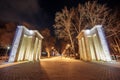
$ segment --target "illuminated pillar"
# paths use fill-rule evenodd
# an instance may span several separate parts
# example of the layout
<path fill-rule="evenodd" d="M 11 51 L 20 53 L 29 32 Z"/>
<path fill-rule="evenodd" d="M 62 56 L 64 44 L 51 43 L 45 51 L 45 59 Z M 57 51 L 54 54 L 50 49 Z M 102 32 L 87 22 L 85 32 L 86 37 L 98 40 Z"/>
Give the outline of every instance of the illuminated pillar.
<path fill-rule="evenodd" d="M 89 36 L 90 38 L 91 36 L 90 30 L 84 30 L 84 35 L 85 39 L 83 40 L 85 40 L 85 44 L 86 56 L 86 60 L 90 61 L 91 59 L 91 55 L 89 46 L 90 46 L 89 40 Z"/>
<path fill-rule="evenodd" d="M 84 58 L 84 54 L 83 43 L 82 45 L 83 42 L 81 38 L 81 45 L 82 51 L 81 49 L 82 53 L 81 52 L 82 56 L 83 61 L 85 57 Z"/>
<path fill-rule="evenodd" d="M 22 60 L 25 60 L 27 48 L 29 43 L 28 38 L 28 37 L 29 36 L 25 35 L 24 47 L 24 51 Z"/>
<path fill-rule="evenodd" d="M 83 42 L 83 38 L 81 38 L 81 42 L 82 54 L 82 59 L 84 60 L 85 57 L 84 52 Z"/>
<path fill-rule="evenodd" d="M 85 40 L 83 36 L 82 41 L 83 54 L 84 60 L 87 60 L 87 56 L 86 51 Z"/>
<path fill-rule="evenodd" d="M 42 50 L 41 51 L 42 47 L 41 44 L 42 46 L 42 40 L 39 40 L 38 51 L 38 56 L 37 57 L 39 61 L 41 56 L 41 52 Z"/>
<path fill-rule="evenodd" d="M 106 39 L 105 40 L 105 35 L 103 31 L 103 29 L 101 25 L 98 25 L 97 28 L 98 33 L 102 47 L 104 55 L 105 55 L 105 61 L 111 61 L 111 58 L 109 50 Z"/>
<path fill-rule="evenodd" d="M 87 50 L 88 48 L 87 52 L 89 55 L 90 60 L 89 58 L 90 62 L 92 60 L 96 60 L 95 55 L 95 54 L 92 41 L 92 36 L 88 36 L 87 39 L 88 43 L 87 41 Z"/>
<path fill-rule="evenodd" d="M 37 50 L 38 44 L 38 38 L 35 38 L 35 41 L 33 53 L 33 60 L 36 61 Z"/>
<path fill-rule="evenodd" d="M 12 46 L 13 44 L 11 51 L 10 52 L 10 56 L 8 62 L 14 62 L 16 57 L 16 55 L 19 45 L 22 34 L 23 30 L 23 27 L 22 26 L 18 26 L 16 30 L 15 36 L 13 42 Z"/>
<path fill-rule="evenodd" d="M 85 39 L 86 48 L 86 52 L 87 60 L 90 61 L 91 59 L 90 47 L 89 46 L 91 45 L 89 41 L 90 40 L 88 36 L 86 36 Z"/>
<path fill-rule="evenodd" d="M 27 39 L 27 43 L 28 41 L 27 46 L 26 52 L 25 59 L 25 60 L 29 60 L 30 51 L 32 44 L 32 36 L 28 36 Z"/>
<path fill-rule="evenodd" d="M 98 25 L 94 26 L 92 29 L 88 30 L 85 30 L 81 31 L 77 37 L 79 42 L 79 47 L 80 59 L 87 60 L 100 60 L 107 61 L 111 61 L 111 58 L 109 50 L 106 39 L 105 38 L 104 31 L 103 33 L 102 25 Z"/>
<path fill-rule="evenodd" d="M 99 42 L 97 36 L 96 38 L 96 34 L 94 34 L 93 37 L 93 41 L 94 43 L 95 49 L 97 60 L 101 60 L 101 58 L 100 54 L 101 54 Z"/>
<path fill-rule="evenodd" d="M 34 50 L 35 42 L 35 37 L 32 37 L 32 41 L 30 51 L 29 55 L 29 59 L 27 60 L 32 61 L 33 61 Z"/>
<path fill-rule="evenodd" d="M 39 48 L 40 44 L 39 39 L 38 39 L 36 51 L 35 60 L 38 61 L 39 59 Z"/>
<path fill-rule="evenodd" d="M 39 54 L 39 47 L 40 43 L 38 39 L 38 41 L 36 51 L 35 59 L 36 61 L 39 60 L 39 56 L 38 58 Z"/>
<path fill-rule="evenodd" d="M 83 51 L 82 40 L 80 40 L 80 56 L 83 61 L 84 56 L 83 53 Z"/>
<path fill-rule="evenodd" d="M 95 51 L 95 47 L 93 42 L 93 38 L 92 35 L 89 39 L 89 44 L 91 45 L 89 45 L 91 56 L 92 60 L 97 60 L 96 52 Z"/>
<path fill-rule="evenodd" d="M 83 59 L 82 48 L 81 40 L 79 38 L 78 41 L 79 45 L 78 43 L 79 49 L 80 59 Z"/>
<path fill-rule="evenodd" d="M 84 49 L 83 44 L 84 41 L 82 40 L 83 38 L 79 40 L 78 39 L 79 45 L 79 49 L 80 59 L 83 60 L 85 59 L 85 55 L 84 51 L 83 47 Z"/>
<path fill-rule="evenodd" d="M 36 30 L 29 30 L 23 26 L 18 26 L 17 30 L 16 31 L 15 37 L 13 42 L 11 51 L 10 53 L 9 62 L 20 61 L 28 60 L 31 61 L 36 60 L 40 60 L 41 48 L 41 43 L 43 38 L 41 34 L 38 34 L 40 33 Z"/>
<path fill-rule="evenodd" d="M 27 45 L 26 44 L 26 40 L 27 36 L 25 35 L 24 34 L 22 40 L 21 44 L 20 49 L 18 53 L 18 57 L 17 61 L 22 61 L 24 57 L 25 51 Z"/>
<path fill-rule="evenodd" d="M 99 34 L 97 32 L 95 35 L 96 40 L 97 44 L 96 42 L 97 46 L 97 50 L 99 55 L 100 60 L 106 61 L 105 58 L 105 56 L 103 52 L 102 46 L 100 40 Z"/>

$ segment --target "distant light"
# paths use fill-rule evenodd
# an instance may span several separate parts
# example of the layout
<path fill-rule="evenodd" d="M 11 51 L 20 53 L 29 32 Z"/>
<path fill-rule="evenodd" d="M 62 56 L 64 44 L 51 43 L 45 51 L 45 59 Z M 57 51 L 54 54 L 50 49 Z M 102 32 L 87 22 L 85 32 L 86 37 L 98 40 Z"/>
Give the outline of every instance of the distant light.
<path fill-rule="evenodd" d="M 67 50 L 70 46 L 70 44 L 67 44 L 66 47 Z"/>
<path fill-rule="evenodd" d="M 54 47 L 50 48 L 53 49 L 54 49 Z"/>
<path fill-rule="evenodd" d="M 10 49 L 10 46 L 8 46 L 7 49 Z"/>
<path fill-rule="evenodd" d="M 70 47 L 70 44 L 67 44 L 68 47 Z"/>

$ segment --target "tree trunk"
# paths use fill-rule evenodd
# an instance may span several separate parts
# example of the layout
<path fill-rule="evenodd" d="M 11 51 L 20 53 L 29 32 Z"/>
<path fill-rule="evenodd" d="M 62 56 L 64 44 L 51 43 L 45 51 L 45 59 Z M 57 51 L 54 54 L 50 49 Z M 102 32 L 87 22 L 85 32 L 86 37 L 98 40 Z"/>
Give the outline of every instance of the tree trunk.
<path fill-rule="evenodd" d="M 75 53 L 74 43 L 72 37 L 70 33 L 70 31 L 68 31 L 68 34 L 70 39 L 72 50 L 73 54 L 75 54 Z"/>
<path fill-rule="evenodd" d="M 47 55 L 49 59 L 50 56 L 50 52 L 48 48 L 46 48 L 46 52 L 49 53 Z"/>

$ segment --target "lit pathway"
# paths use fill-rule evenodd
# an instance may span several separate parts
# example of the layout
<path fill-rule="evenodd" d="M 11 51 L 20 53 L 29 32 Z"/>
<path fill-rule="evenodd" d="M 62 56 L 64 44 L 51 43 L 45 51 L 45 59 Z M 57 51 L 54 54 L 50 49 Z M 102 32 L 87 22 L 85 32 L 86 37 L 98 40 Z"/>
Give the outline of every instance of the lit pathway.
<path fill-rule="evenodd" d="M 42 59 L 41 62 L 29 62 L 17 63 L 10 65 L 10 63 L 8 67 L 7 66 L 8 64 L 6 64 L 2 67 L 0 67 L 0 80 L 120 80 L 120 68 L 119 63 L 105 63 L 101 62 L 100 64 L 96 62 L 95 63 L 89 62 L 85 62 L 78 60 L 71 59 L 67 58 L 55 57 L 56 58 Z M 113 64 L 115 65 L 117 66 L 113 66 Z M 2 66 L 1 64 L 0 66 Z"/>

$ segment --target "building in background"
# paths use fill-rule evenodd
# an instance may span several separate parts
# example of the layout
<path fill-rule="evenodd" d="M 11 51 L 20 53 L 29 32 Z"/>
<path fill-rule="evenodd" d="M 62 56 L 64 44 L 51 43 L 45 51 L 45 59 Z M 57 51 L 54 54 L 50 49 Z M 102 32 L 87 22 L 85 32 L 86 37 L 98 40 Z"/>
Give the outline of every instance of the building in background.
<path fill-rule="evenodd" d="M 92 60 L 99 61 L 99 60 L 106 61 L 111 61 L 111 58 L 109 50 L 106 39 L 104 33 L 102 26 L 103 25 L 98 25 L 94 26 L 92 29 L 88 30 L 90 29 L 84 30 L 82 30 L 77 37 L 78 38 L 79 50 L 80 55 L 80 59 L 87 61 L 94 61 Z"/>
<path fill-rule="evenodd" d="M 40 60 L 41 52 L 41 47 L 43 36 L 36 30 L 29 30 L 24 26 L 18 26 L 16 30 L 15 36 L 14 39 L 10 53 L 9 59 L 8 62 L 22 61 L 26 60 L 31 61 L 35 61 Z"/>

